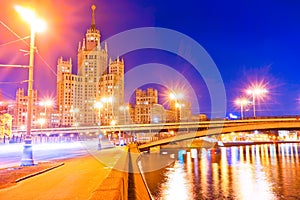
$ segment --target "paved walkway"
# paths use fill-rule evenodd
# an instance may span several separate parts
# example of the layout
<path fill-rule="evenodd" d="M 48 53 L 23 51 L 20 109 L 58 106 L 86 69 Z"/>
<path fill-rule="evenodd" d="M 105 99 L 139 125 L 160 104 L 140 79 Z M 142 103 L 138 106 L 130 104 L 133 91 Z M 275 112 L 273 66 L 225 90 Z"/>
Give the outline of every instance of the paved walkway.
<path fill-rule="evenodd" d="M 116 148 L 104 149 L 100 151 L 95 151 L 87 156 L 66 160 L 65 165 L 20 182 L 16 185 L 12 187 L 0 190 L 0 200 L 34 200 L 36 199 L 48 200 L 84 200 L 89 198 L 91 194 L 102 182 L 108 175 L 112 168 L 119 158 L 120 152 L 123 152 L 122 148 L 118 147 Z"/>

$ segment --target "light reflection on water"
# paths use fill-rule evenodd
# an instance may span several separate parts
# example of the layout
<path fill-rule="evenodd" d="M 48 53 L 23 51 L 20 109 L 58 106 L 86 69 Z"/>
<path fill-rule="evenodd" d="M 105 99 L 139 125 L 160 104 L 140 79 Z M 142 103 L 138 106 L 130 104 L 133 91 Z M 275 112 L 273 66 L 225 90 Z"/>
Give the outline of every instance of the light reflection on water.
<path fill-rule="evenodd" d="M 217 149 L 207 149 L 201 148 L 197 149 L 197 156 L 195 159 L 192 153 L 188 152 L 184 157 L 184 164 L 176 161 L 172 164 L 169 167 L 145 174 L 148 185 L 153 194 L 156 199 L 170 200 L 213 199 L 230 199 L 257 200 L 261 199 L 265 200 L 284 199 L 300 199 L 297 194 L 300 190 L 300 163 L 299 159 L 300 151 L 300 144 L 294 143 L 292 144 L 272 144 L 232 147 L 224 147 Z M 145 161 L 142 165 L 148 165 Z M 148 162 L 152 161 L 148 157 Z"/>

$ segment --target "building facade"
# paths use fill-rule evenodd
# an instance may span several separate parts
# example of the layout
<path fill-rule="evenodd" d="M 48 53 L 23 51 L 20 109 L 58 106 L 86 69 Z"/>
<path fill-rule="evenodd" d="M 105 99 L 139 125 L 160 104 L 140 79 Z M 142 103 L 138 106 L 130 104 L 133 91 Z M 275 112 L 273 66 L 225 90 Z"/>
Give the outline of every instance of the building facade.
<path fill-rule="evenodd" d="M 124 120 L 122 116 L 123 114 L 122 109 L 120 109 L 124 107 L 124 60 L 119 58 L 115 59 L 117 60 L 111 61 L 111 59 L 108 68 L 108 72 L 101 76 L 99 83 L 99 89 L 97 97 L 97 101 L 103 104 L 101 109 L 99 113 L 100 123 L 102 125 L 109 125 L 114 120 L 118 124 L 124 124 Z"/>
<path fill-rule="evenodd" d="M 124 104 L 124 60 L 118 58 L 108 64 L 108 49 L 106 44 L 101 48 L 101 35 L 95 24 L 95 11 L 96 7 L 93 4 L 92 9 L 92 22 L 83 39 L 78 45 L 77 64 L 77 75 L 72 75 L 72 64 L 71 60 L 63 61 L 61 57 L 58 61 L 57 70 L 57 103 L 59 111 L 61 126 L 79 126 L 104 125 L 109 125 L 112 120 L 118 120 L 119 112 L 119 107 Z M 104 106 L 97 107 L 95 103 L 100 103 Z"/>
<path fill-rule="evenodd" d="M 147 90 L 145 90 L 137 89 L 135 92 L 136 101 L 134 117 L 134 122 L 140 124 L 147 124 L 151 122 L 151 109 L 154 104 L 158 104 L 158 91 L 155 89 L 151 88 L 147 88 Z"/>
<path fill-rule="evenodd" d="M 19 88 L 16 93 L 16 98 L 15 111 L 13 121 L 13 127 L 16 127 L 20 129 L 25 129 L 26 127 L 27 118 L 28 102 L 28 96 L 25 96 L 25 93 L 23 88 Z M 33 90 L 33 97 L 32 116 L 32 126 L 34 127 L 38 127 L 38 110 L 39 108 L 37 98 L 37 91 L 35 90 Z"/>
<path fill-rule="evenodd" d="M 82 99 L 80 96 L 76 96 L 75 94 L 79 95 L 82 90 L 83 86 L 82 82 L 82 77 L 72 74 L 72 59 L 66 60 L 64 61 L 62 57 L 58 59 L 57 70 L 57 104 L 58 108 L 59 126 L 74 126 L 78 125 L 79 119 L 79 109 L 73 105 L 79 105 L 82 103 Z"/>
<path fill-rule="evenodd" d="M 181 98 L 174 98 L 170 100 L 170 109 L 168 113 L 167 121 L 170 122 L 177 122 L 186 121 L 190 121 L 192 117 L 191 111 L 191 107 L 190 103 Z"/>

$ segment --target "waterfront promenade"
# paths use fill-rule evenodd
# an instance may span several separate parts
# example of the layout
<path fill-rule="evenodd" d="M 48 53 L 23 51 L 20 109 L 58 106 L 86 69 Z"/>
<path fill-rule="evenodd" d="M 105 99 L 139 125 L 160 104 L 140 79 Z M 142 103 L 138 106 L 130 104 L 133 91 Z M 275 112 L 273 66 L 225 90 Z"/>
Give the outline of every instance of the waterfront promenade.
<path fill-rule="evenodd" d="M 91 199 L 89 200 L 100 199 L 106 200 L 113 199 L 150 199 L 150 196 L 144 183 L 141 174 L 137 173 L 137 167 L 136 160 L 139 154 L 136 145 L 129 145 L 129 147 L 115 147 L 103 149 L 99 151 L 95 150 L 86 155 L 71 159 L 59 160 L 59 167 L 53 169 L 43 173 L 25 179 L 12 186 L 0 190 L 0 199 L 22 200 L 31 199 L 41 199 L 45 200 L 49 199 L 53 200 L 72 199 Z M 130 152 L 134 151 L 134 155 L 127 154 Z M 131 169 L 135 167 L 135 171 Z M 60 165 L 62 161 L 64 164 Z"/>
<path fill-rule="evenodd" d="M 44 199 L 42 200 L 51 199 L 88 199 L 91 195 L 110 173 L 115 162 L 114 158 L 119 152 L 116 147 L 99 151 L 98 156 L 106 156 L 106 164 L 102 163 L 92 155 L 88 155 L 63 161 L 65 164 L 57 168 L 33 177 L 29 178 L 18 183 L 14 186 L 0 190 L 0 195 L 1 199 L 21 200 L 32 199 Z M 107 165 L 110 161 L 111 167 Z"/>

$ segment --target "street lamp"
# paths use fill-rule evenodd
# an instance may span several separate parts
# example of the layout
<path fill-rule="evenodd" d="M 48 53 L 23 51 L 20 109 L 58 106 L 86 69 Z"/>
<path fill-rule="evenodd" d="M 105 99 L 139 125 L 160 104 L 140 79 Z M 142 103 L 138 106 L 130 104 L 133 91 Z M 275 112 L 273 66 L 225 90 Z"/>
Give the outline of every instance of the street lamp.
<path fill-rule="evenodd" d="M 248 100 L 245 98 L 238 98 L 235 102 L 236 104 L 240 106 L 241 118 L 242 120 L 244 118 L 243 113 L 244 106 L 248 104 Z"/>
<path fill-rule="evenodd" d="M 41 101 L 40 104 L 40 106 L 44 106 L 44 114 L 46 127 L 48 124 L 48 120 L 49 122 L 47 115 L 47 107 L 49 107 L 53 105 L 53 101 L 49 100 L 44 100 L 46 101 Z M 51 121 L 51 118 L 50 119 Z"/>
<path fill-rule="evenodd" d="M 102 136 L 100 128 L 101 124 L 101 108 L 103 107 L 103 103 L 100 101 L 96 102 L 95 101 L 94 107 L 98 109 L 98 115 L 99 123 L 98 121 L 99 129 L 98 144 L 98 150 L 101 150 L 101 140 Z"/>
<path fill-rule="evenodd" d="M 181 121 L 181 113 L 182 111 L 181 110 L 184 105 L 185 104 L 177 103 L 176 101 L 175 107 L 179 109 L 179 121 Z"/>
<path fill-rule="evenodd" d="M 15 10 L 19 13 L 24 20 L 29 23 L 31 31 L 30 42 L 29 63 L 29 69 L 28 90 L 28 94 L 27 115 L 27 120 L 26 135 L 24 145 L 23 153 L 21 162 L 21 166 L 30 166 L 34 165 L 33 157 L 32 152 L 32 145 L 31 130 L 32 116 L 33 94 L 33 69 L 34 65 L 35 37 L 35 33 L 38 32 L 42 31 L 46 28 L 45 23 L 43 20 L 36 18 L 35 13 L 31 10 L 30 9 L 19 6 L 15 6 Z"/>
<path fill-rule="evenodd" d="M 248 95 L 252 95 L 253 112 L 254 119 L 256 116 L 256 107 L 255 109 L 256 103 L 256 99 L 257 97 L 265 95 L 267 92 L 268 94 L 268 90 L 262 87 L 253 87 L 255 88 L 251 88 L 246 91 Z"/>
<path fill-rule="evenodd" d="M 124 124 L 127 124 L 127 118 L 126 111 L 130 109 L 129 108 L 128 106 L 120 106 L 119 109 L 121 111 L 123 111 Z"/>
<path fill-rule="evenodd" d="M 46 120 L 44 118 L 40 118 L 39 117 L 38 122 L 40 125 L 41 132 L 42 132 L 43 124 L 45 124 Z"/>
<path fill-rule="evenodd" d="M 176 93 L 172 92 L 169 94 L 169 98 L 173 101 L 174 101 L 174 105 L 173 103 L 174 108 L 172 109 L 174 109 L 178 108 L 179 110 L 179 120 L 177 121 L 181 121 L 181 107 L 185 105 L 179 102 L 181 101 L 179 100 L 183 99 L 183 94 L 181 93 Z M 177 115 L 178 116 L 176 113 L 176 119 L 177 119 Z M 176 112 L 176 110 L 174 111 Z M 172 108 L 172 105 L 171 106 Z"/>
<path fill-rule="evenodd" d="M 108 103 L 112 103 L 113 100 L 112 97 L 103 97 L 101 100 L 101 101 L 106 103 L 106 125 L 109 125 L 108 121 L 109 123 L 108 115 L 109 117 L 108 113 L 109 114 L 108 112 L 108 107 L 109 109 Z"/>
<path fill-rule="evenodd" d="M 94 107 L 98 109 L 98 118 L 99 120 L 98 125 L 101 125 L 101 108 L 103 108 L 103 106 L 102 102 L 98 101 L 99 102 L 95 102 Z"/>

